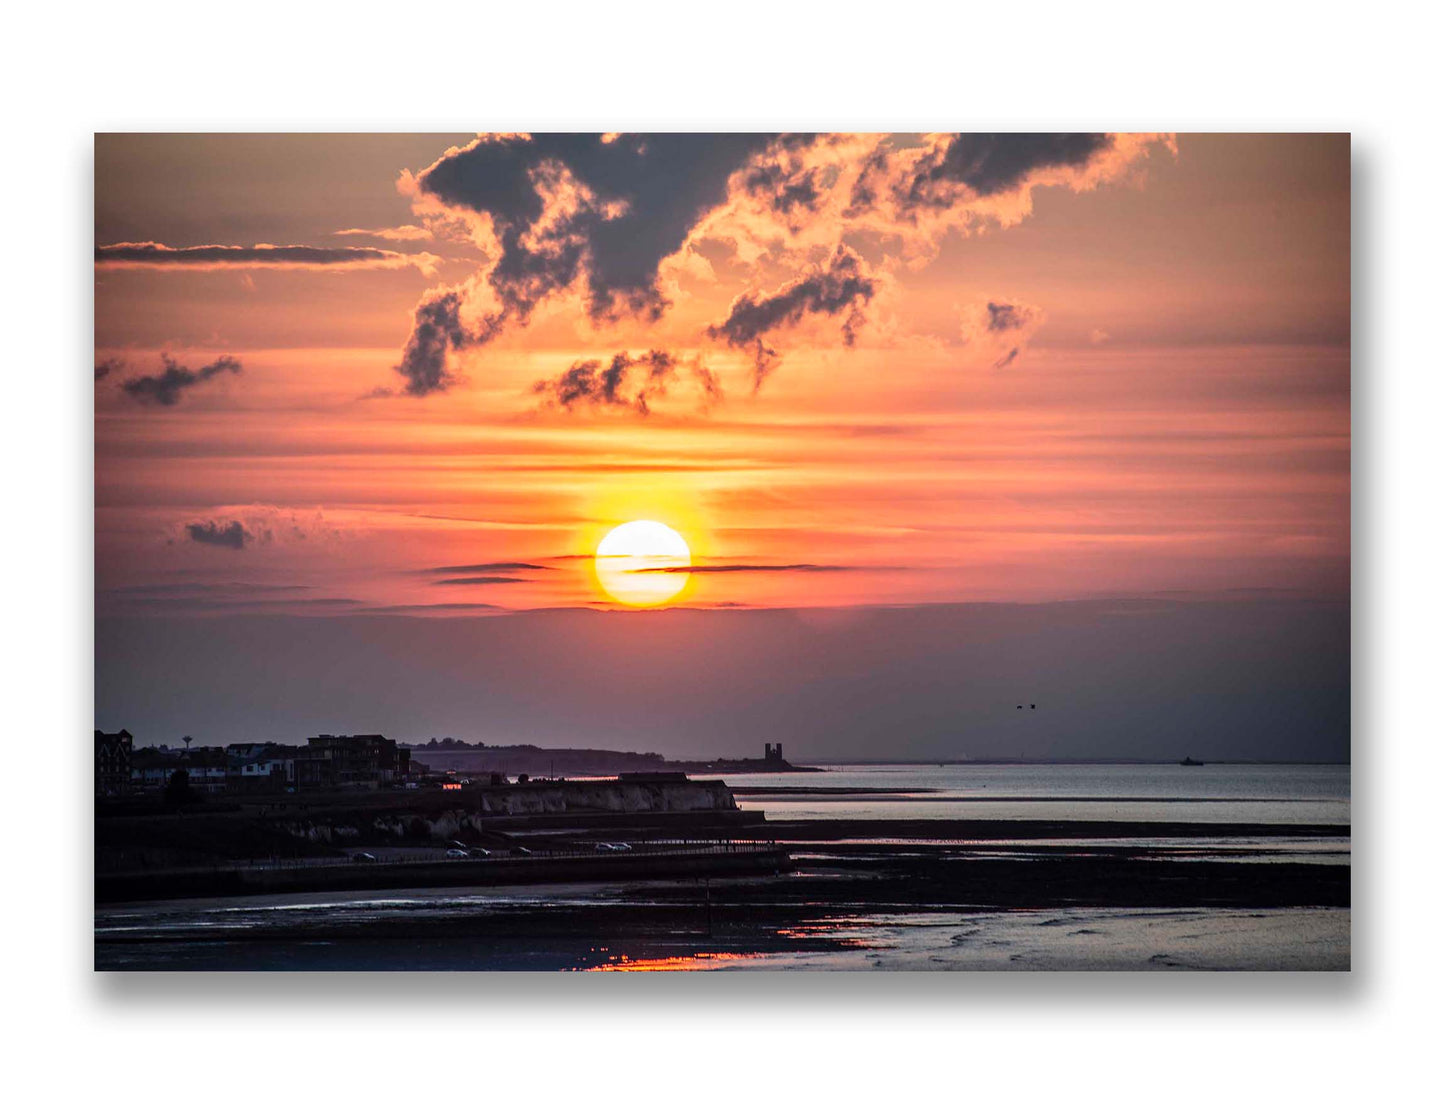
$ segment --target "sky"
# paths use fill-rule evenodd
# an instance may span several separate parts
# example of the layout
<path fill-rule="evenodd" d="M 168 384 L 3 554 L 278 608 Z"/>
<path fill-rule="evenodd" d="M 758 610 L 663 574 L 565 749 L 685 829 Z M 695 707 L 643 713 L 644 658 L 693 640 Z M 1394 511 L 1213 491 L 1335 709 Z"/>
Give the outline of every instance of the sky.
<path fill-rule="evenodd" d="M 95 364 L 97 723 L 150 741 L 284 739 L 337 730 L 733 755 L 778 738 L 812 756 L 1181 755 L 1347 759 L 1350 528 L 1350 149 L 1347 135 L 446 135 L 100 135 L 96 137 Z M 611 528 L 639 518 L 663 522 L 685 538 L 693 563 L 677 596 L 654 610 L 629 609 L 600 586 L 592 555 Z M 1023 731 L 1006 709 L 1053 688 L 1046 719 Z"/>

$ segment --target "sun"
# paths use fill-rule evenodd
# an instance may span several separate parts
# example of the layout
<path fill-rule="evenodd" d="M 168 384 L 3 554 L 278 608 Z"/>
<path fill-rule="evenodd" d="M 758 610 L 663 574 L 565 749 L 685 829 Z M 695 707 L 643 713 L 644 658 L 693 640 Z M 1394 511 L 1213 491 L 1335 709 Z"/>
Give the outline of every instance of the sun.
<path fill-rule="evenodd" d="M 691 566 L 691 554 L 687 543 L 679 533 L 662 523 L 648 520 L 636 520 L 614 527 L 599 543 L 594 560 L 598 581 L 607 594 L 620 603 L 633 606 L 653 606 L 661 604 L 676 596 L 686 586 L 689 576 L 686 569 Z"/>

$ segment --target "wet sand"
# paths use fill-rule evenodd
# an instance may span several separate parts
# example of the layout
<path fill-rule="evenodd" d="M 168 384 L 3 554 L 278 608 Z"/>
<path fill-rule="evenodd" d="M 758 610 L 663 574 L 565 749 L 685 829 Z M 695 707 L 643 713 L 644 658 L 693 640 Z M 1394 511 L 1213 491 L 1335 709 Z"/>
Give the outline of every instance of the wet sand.
<path fill-rule="evenodd" d="M 892 963 L 900 968 L 1241 968 L 1348 969 L 1350 867 L 1303 861 L 1270 847 L 1306 840 L 1348 849 L 1348 830 L 1338 826 L 1142 824 L 1076 822 L 798 821 L 770 823 L 758 832 L 791 844 L 794 872 L 780 876 L 553 887 L 523 891 L 487 888 L 314 895 L 206 902 L 170 902 L 98 910 L 96 964 L 103 969 L 581 969 L 632 964 L 636 968 L 712 968 L 747 965 L 786 968 L 861 968 Z M 1160 838 L 1187 843 L 1185 855 L 1169 855 L 1143 841 Z M 981 925 L 997 934 L 982 939 L 963 934 Z M 1057 853 L 1039 850 L 1038 841 L 1062 841 Z"/>

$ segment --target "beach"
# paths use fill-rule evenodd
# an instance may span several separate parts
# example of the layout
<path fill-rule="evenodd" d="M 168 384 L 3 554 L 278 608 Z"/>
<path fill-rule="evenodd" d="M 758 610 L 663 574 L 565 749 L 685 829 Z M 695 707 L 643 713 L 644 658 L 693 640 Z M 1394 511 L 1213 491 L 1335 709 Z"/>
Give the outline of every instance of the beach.
<path fill-rule="evenodd" d="M 101 905 L 96 913 L 96 964 L 101 969 L 869 969 L 1349 969 L 1350 844 L 1348 767 L 1242 766 L 1191 768 L 1156 765 L 886 767 L 833 765 L 814 775 L 733 780 L 741 809 L 766 812 L 766 820 L 698 832 L 774 843 L 791 857 L 788 872 L 761 876 L 706 876 L 522 886 L 493 885 L 378 888 Z M 643 850 L 665 829 L 634 825 L 613 833 Z M 537 830 L 535 846 L 559 830 Z"/>

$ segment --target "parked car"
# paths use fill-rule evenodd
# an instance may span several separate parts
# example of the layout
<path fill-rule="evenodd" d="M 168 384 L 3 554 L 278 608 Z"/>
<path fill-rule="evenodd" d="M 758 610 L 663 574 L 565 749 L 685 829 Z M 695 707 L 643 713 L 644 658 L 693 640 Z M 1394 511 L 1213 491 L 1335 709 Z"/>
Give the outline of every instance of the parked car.
<path fill-rule="evenodd" d="M 449 858 L 459 858 L 464 859 L 472 857 L 467 850 L 459 848 L 451 848 L 447 850 L 446 855 Z"/>
<path fill-rule="evenodd" d="M 378 861 L 375 855 L 368 852 L 356 852 L 350 858 L 353 863 L 374 863 Z"/>
<path fill-rule="evenodd" d="M 524 846 L 517 846 L 512 849 L 512 855 L 529 856 L 535 854 L 532 850 Z"/>

